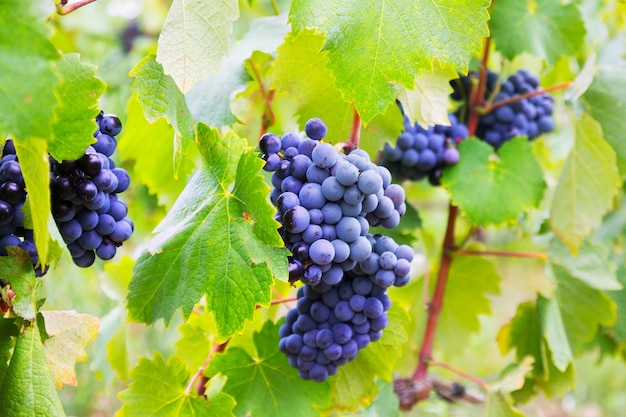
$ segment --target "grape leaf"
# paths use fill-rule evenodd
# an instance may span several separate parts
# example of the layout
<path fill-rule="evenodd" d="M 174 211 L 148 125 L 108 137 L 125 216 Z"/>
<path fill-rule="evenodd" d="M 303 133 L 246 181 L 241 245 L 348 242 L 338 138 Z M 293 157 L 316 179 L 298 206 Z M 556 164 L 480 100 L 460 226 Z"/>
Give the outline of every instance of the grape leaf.
<path fill-rule="evenodd" d="M 397 395 L 395 394 L 392 382 L 377 381 L 379 392 L 373 403 L 363 411 L 363 417 L 400 417 L 403 415 L 400 411 L 399 401 Z"/>
<path fill-rule="evenodd" d="M 488 296 L 498 294 L 500 278 L 492 262 L 477 256 L 455 258 L 452 263 L 448 278 L 448 283 L 443 302 L 444 307 L 441 311 L 436 336 L 438 341 L 437 346 L 452 355 L 458 353 L 458 347 L 466 345 L 471 334 L 477 332 L 480 328 L 479 315 L 491 315 L 491 303 Z M 431 284 L 434 289 L 434 279 Z"/>
<path fill-rule="evenodd" d="M 164 72 L 172 77 L 179 89 L 185 94 L 200 79 L 205 79 L 210 72 L 215 72 L 219 69 L 222 57 L 228 53 L 229 39 L 232 32 L 233 23 L 239 16 L 238 2 L 234 0 L 222 0 L 207 2 L 183 0 L 174 0 L 171 6 L 158 40 L 157 61 L 163 65 Z"/>
<path fill-rule="evenodd" d="M 138 365 L 130 372 L 133 380 L 126 389 L 118 395 L 124 404 L 116 415 L 117 417 L 134 416 L 175 417 L 196 416 L 200 417 L 219 416 L 232 416 L 233 399 L 218 391 L 207 399 L 199 397 L 195 389 L 187 391 L 186 387 L 190 380 L 191 375 L 182 362 L 173 356 L 166 362 L 161 354 L 155 351 L 152 360 L 141 358 Z"/>
<path fill-rule="evenodd" d="M 558 300 L 554 299 L 552 300 L 539 295 L 537 298 L 537 308 L 543 336 L 552 354 L 552 360 L 556 368 L 563 372 L 573 360 L 573 355 L 564 324 Z"/>
<path fill-rule="evenodd" d="M 44 22 L 44 17 L 37 14 L 35 2 L 26 2 L 18 0 L 0 1 L 0 109 L 0 134 L 12 136 L 18 143 L 27 138 L 36 137 L 42 139 L 51 137 L 50 122 L 53 118 L 53 110 L 55 103 L 54 86 L 59 82 L 54 70 L 54 64 L 60 57 L 56 49 L 48 39 L 49 29 Z"/>
<path fill-rule="evenodd" d="M 617 280 L 614 267 L 608 260 L 610 255 L 607 248 L 589 240 L 584 240 L 577 256 L 573 256 L 568 247 L 557 239 L 552 239 L 549 247 L 548 254 L 550 262 L 554 265 L 558 265 L 571 276 L 577 278 L 594 288 L 602 290 L 616 290 L 621 288 L 621 284 Z"/>
<path fill-rule="evenodd" d="M 465 72 L 472 56 L 480 49 L 481 39 L 489 34 L 486 22 L 488 1 L 476 0 L 465 1 L 453 0 L 419 1 L 379 0 L 366 3 L 356 0 L 327 2 L 322 5 L 312 0 L 300 0 L 293 3 L 290 12 L 290 20 L 294 33 L 298 34 L 305 29 L 314 29 L 326 35 L 324 50 L 328 50 L 328 67 L 332 70 L 337 88 L 341 91 L 346 101 L 353 102 L 365 125 L 377 114 L 382 113 L 396 99 L 397 89 L 395 83 L 400 83 L 412 91 L 415 78 L 421 70 L 432 71 L 435 57 L 440 64 L 454 66 Z"/>
<path fill-rule="evenodd" d="M 342 142 L 348 139 L 351 129 L 354 110 L 353 105 L 343 100 L 340 91 L 335 87 L 332 73 L 326 66 L 328 59 L 326 52 L 318 52 L 324 43 L 324 37 L 308 29 L 296 35 L 290 34 L 278 49 L 278 53 L 273 65 L 274 75 L 272 88 L 286 93 L 297 102 L 297 116 L 298 124 L 302 128 L 309 119 L 316 117 L 321 118 L 327 126 L 328 132 L 327 140 L 332 143 Z M 390 106 L 386 114 L 374 118 L 361 133 L 361 147 L 374 152 L 381 149 L 384 142 L 399 135 L 402 125 L 402 117 L 396 106 Z M 298 82 L 306 79 L 306 83 Z"/>
<path fill-rule="evenodd" d="M 37 279 L 35 276 L 29 254 L 20 248 L 14 247 L 10 247 L 6 249 L 10 256 L 0 256 L 0 275 L 6 282 L 11 284 L 11 287 L 15 295 L 12 301 L 12 308 L 14 313 L 18 316 L 28 320 L 33 320 L 36 316 L 38 296 L 38 289 L 41 284 L 41 280 Z"/>
<path fill-rule="evenodd" d="M 436 124 L 443 125 L 449 125 L 448 110 L 450 104 L 449 95 L 452 91 L 449 81 L 452 78 L 456 78 L 456 73 L 444 72 L 429 72 L 423 71 L 420 77 L 415 80 L 415 88 L 411 91 L 405 88 L 400 89 L 398 98 L 402 103 L 405 113 L 412 122 L 416 122 L 423 126 Z"/>
<path fill-rule="evenodd" d="M 269 189 L 259 174 L 263 161 L 247 148 L 245 141 L 230 132 L 222 139 L 218 132 L 201 123 L 198 128 L 199 148 L 205 159 L 205 167 L 194 174 L 171 210 L 156 229 L 157 234 L 137 261 L 127 299 L 130 319 L 151 323 L 163 317 L 168 323 L 176 309 L 181 307 L 185 318 L 189 315 L 194 305 L 206 293 L 208 311 L 214 312 L 220 342 L 243 328 L 244 320 L 252 318 L 256 304 L 268 305 L 270 298 L 270 289 L 273 274 L 286 281 L 287 271 L 287 254 L 277 230 L 277 223 L 273 220 L 274 210 L 266 199 Z"/>
<path fill-rule="evenodd" d="M 174 162 L 175 172 L 178 172 L 185 151 L 189 142 L 195 139 L 194 122 L 183 95 L 178 88 L 171 77 L 163 72 L 163 67 L 155 61 L 154 55 L 148 55 L 139 62 L 128 75 L 135 78 L 131 87 L 131 92 L 136 93 L 143 108 L 145 117 L 151 124 L 164 117 L 175 131 L 174 138 Z"/>
<path fill-rule="evenodd" d="M 514 407 L 513 403 L 509 396 L 500 392 L 490 392 L 488 398 L 486 408 L 485 417 L 523 417 L 526 415 Z"/>
<path fill-rule="evenodd" d="M 566 335 L 575 356 L 583 352 L 584 345 L 592 340 L 595 336 L 599 326 L 609 327 L 614 324 L 616 317 L 616 305 L 605 292 L 598 290 L 571 276 L 563 268 L 553 265 L 552 269 L 556 278 L 557 286 L 555 299 L 558 303 Z"/>
<path fill-rule="evenodd" d="M 339 368 L 337 375 L 329 379 L 332 390 L 331 400 L 333 409 L 354 410 L 365 401 L 371 402 L 378 390 L 373 377 L 378 377 L 390 382 L 396 362 L 402 354 L 402 346 L 407 342 L 407 336 L 404 326 L 408 320 L 406 312 L 396 304 L 388 311 L 389 325 L 383 332 L 383 336 L 379 341 L 372 343 L 360 352 L 354 360 Z"/>
<path fill-rule="evenodd" d="M 49 183 L 50 185 L 49 166 L 47 148 L 47 144 L 45 140 L 30 138 L 20 141 L 16 141 L 15 145 L 28 196 L 28 200 L 29 204 L 24 206 L 30 212 L 26 215 L 31 219 L 34 233 L 34 239 L 37 249 L 39 261 L 43 266 L 49 263 L 48 257 L 50 237 L 48 227 L 51 209 Z"/>
<path fill-rule="evenodd" d="M 613 327 L 614 331 L 614 337 L 620 342 L 626 341 L 626 263 L 622 262 L 617 271 L 617 276 L 622 288 L 618 291 L 611 291 L 606 293 L 612 298 L 616 305 L 616 321 Z"/>
<path fill-rule="evenodd" d="M 93 134 L 97 127 L 95 119 L 99 112 L 98 98 L 104 90 L 104 83 L 95 76 L 95 67 L 80 63 L 78 54 L 67 54 L 57 64 L 57 74 L 60 81 L 56 86 L 55 93 L 57 104 L 54 110 L 55 119 L 52 127 L 53 138 L 50 144 L 50 153 L 57 161 L 78 159 L 89 145 L 95 141 Z"/>
<path fill-rule="evenodd" d="M 40 311 L 45 319 L 45 325 L 48 336 L 44 343 L 44 347 L 48 361 L 54 377 L 56 387 L 60 389 L 66 384 L 76 386 L 77 382 L 74 367 L 75 363 L 84 362 L 88 357 L 84 347 L 95 339 L 98 333 L 99 318 L 85 314 L 80 314 L 75 311 Z"/>
<path fill-rule="evenodd" d="M 0 316 L 0 335 L 3 335 L 0 338 L 0 386 L 4 379 L 12 353 L 15 344 L 15 340 L 19 334 L 18 328 L 15 323 L 15 319 L 7 319 Z"/>
<path fill-rule="evenodd" d="M 519 137 L 503 144 L 498 153 L 499 159 L 495 161 L 491 159 L 492 147 L 486 143 L 476 139 L 464 140 L 459 146 L 461 159 L 459 163 L 445 170 L 442 179 L 442 184 L 450 193 L 454 204 L 458 205 L 471 222 L 477 225 L 499 224 L 516 220 L 526 210 L 539 204 L 546 186 L 541 169 L 532 153 L 530 145 L 525 138 Z"/>
<path fill-rule="evenodd" d="M 176 343 L 176 356 L 185 362 L 188 368 L 193 369 L 198 369 L 204 362 L 217 342 L 216 333 L 217 335 L 215 320 L 209 314 L 192 314 L 186 322 L 180 325 L 178 329 L 182 336 Z"/>
<path fill-rule="evenodd" d="M 623 67 L 598 66 L 598 71 L 593 80 L 592 84 L 583 96 L 583 101 L 586 105 L 586 109 L 593 118 L 601 125 L 604 138 L 613 148 L 617 156 L 617 160 L 622 176 L 626 175 L 626 141 L 623 140 L 623 132 L 626 131 L 626 120 L 623 116 L 626 108 L 626 83 L 623 76 Z"/>
<path fill-rule="evenodd" d="M 126 113 L 127 117 L 123 135 L 118 143 L 118 150 L 121 158 L 125 161 L 131 160 L 135 162 L 130 164 L 132 171 L 131 176 L 134 182 L 145 184 L 151 194 L 156 194 L 160 204 L 170 208 L 184 187 L 188 176 L 192 172 L 193 162 L 188 158 L 183 158 L 177 174 L 173 164 L 164 163 L 172 158 L 174 151 L 173 130 L 164 119 L 160 119 L 151 124 L 147 122 L 141 110 L 137 95 L 133 95 L 128 100 Z M 148 142 L 151 146 L 145 146 Z"/>
<path fill-rule="evenodd" d="M 575 255 L 584 238 L 595 228 L 600 226 L 602 217 L 612 205 L 614 196 L 621 183 L 616 163 L 615 153 L 603 138 L 601 129 L 597 122 L 584 113 L 580 120 L 575 120 L 575 143 L 562 171 L 555 193 L 550 215 L 550 219 L 553 231 L 570 249 Z"/>
<path fill-rule="evenodd" d="M 297 371 L 289 365 L 286 357 L 278 348 L 279 337 L 278 332 L 279 325 L 267 320 L 260 332 L 254 332 L 253 339 L 257 354 L 252 356 L 241 347 L 228 347 L 224 354 L 215 355 L 204 374 L 212 377 L 220 372 L 228 378 L 223 391 L 232 396 L 237 402 L 234 412 L 236 416 L 271 417 L 275 416 L 296 417 L 317 417 L 319 413 L 318 409 L 327 407 L 330 393 L 329 383 L 318 383 L 300 380 Z M 292 407 L 284 406 L 292 403 Z"/>
<path fill-rule="evenodd" d="M 2 385 L 0 389 L 0 404 L 2 404 L 2 415 L 9 416 L 37 416 L 64 417 L 65 414 L 57 393 L 44 351 L 39 332 L 36 324 L 32 327 L 26 327 L 17 338 L 14 351 Z"/>
<path fill-rule="evenodd" d="M 250 28 L 243 38 L 232 46 L 229 56 L 223 59 L 220 72 L 216 75 L 210 75 L 206 81 L 199 81 L 186 95 L 188 105 L 195 119 L 201 121 L 210 126 L 220 127 L 233 124 L 236 120 L 230 108 L 230 103 L 237 93 L 244 91 L 250 78 L 244 66 L 244 62 L 257 50 L 272 54 L 281 43 L 288 30 L 284 16 L 255 19 L 251 21 Z"/>
<path fill-rule="evenodd" d="M 521 53 L 526 52 L 536 55 L 546 60 L 549 64 L 553 64 L 560 58 L 564 56 L 575 56 L 584 44 L 585 28 L 581 14 L 576 5 L 572 4 L 564 4 L 559 0 L 536 0 L 531 3 L 517 0 L 499 0 L 497 4 L 492 11 L 490 24 L 492 31 L 492 35 L 497 50 L 510 60 Z"/>

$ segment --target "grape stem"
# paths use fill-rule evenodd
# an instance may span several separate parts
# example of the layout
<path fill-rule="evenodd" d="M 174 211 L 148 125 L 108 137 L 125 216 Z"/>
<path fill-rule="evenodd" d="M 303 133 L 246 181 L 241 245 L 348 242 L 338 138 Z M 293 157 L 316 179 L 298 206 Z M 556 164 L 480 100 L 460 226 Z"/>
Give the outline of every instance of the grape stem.
<path fill-rule="evenodd" d="M 260 137 L 266 133 L 269 127 L 275 123 L 275 115 L 272 108 L 273 98 L 274 100 L 275 90 L 271 89 L 268 91 L 265 87 L 260 73 L 252 58 L 248 58 L 247 61 L 254 74 L 254 79 L 259 83 L 259 90 L 263 99 L 264 104 L 264 108 L 262 116 L 262 121 L 259 136 Z"/>
<path fill-rule="evenodd" d="M 209 378 L 204 375 L 204 371 L 207 367 L 210 361 L 216 353 L 223 353 L 227 346 L 229 340 L 227 340 L 223 343 L 216 343 L 211 350 L 208 356 L 202 365 L 198 369 L 196 373 L 192 376 L 185 390 L 185 394 L 189 394 L 193 388 L 195 383 L 195 388 L 199 396 L 204 396 L 205 392 L 206 384 L 208 382 Z"/>
<path fill-rule="evenodd" d="M 461 256 L 483 256 L 506 257 L 529 258 L 547 260 L 547 255 L 543 253 L 537 252 L 523 252 L 507 251 L 473 250 L 466 249 L 462 250 L 458 250 L 454 252 L 454 257 Z"/>
<path fill-rule="evenodd" d="M 79 0 L 68 4 L 68 0 L 61 0 L 56 6 L 57 14 L 62 15 L 66 15 L 82 7 L 91 3 L 95 2 L 97 0 Z"/>
<path fill-rule="evenodd" d="M 428 313 L 427 322 L 419 354 L 418 365 L 412 379 L 415 381 L 425 381 L 428 375 L 428 367 L 429 363 L 432 359 L 432 352 L 434 337 L 436 331 L 439 315 L 441 311 L 450 267 L 453 259 L 451 253 L 454 248 L 454 232 L 456 220 L 459 208 L 450 203 L 448 212 L 448 216 L 446 230 L 442 247 L 442 256 L 433 295 L 427 306 Z"/>
<path fill-rule="evenodd" d="M 276 0 L 271 0 L 271 5 L 273 10 L 276 15 L 280 15 L 280 11 Z"/>
<path fill-rule="evenodd" d="M 349 136 L 348 141 L 346 141 L 343 148 L 345 153 L 348 154 L 353 150 L 359 148 L 361 127 L 361 119 L 355 107 L 353 114 L 351 129 Z"/>
<path fill-rule="evenodd" d="M 482 387 L 485 391 L 489 391 L 489 385 L 484 381 L 477 377 L 473 376 L 453 367 L 446 363 L 438 361 L 433 360 L 428 363 L 432 366 L 436 366 L 441 367 L 450 371 L 460 376 L 461 377 L 471 381 Z"/>
<path fill-rule="evenodd" d="M 486 86 L 488 62 L 490 50 L 490 36 L 485 41 L 483 52 L 479 77 L 479 81 L 477 87 L 472 89 L 468 105 L 468 112 L 467 125 L 470 136 L 473 136 L 477 128 L 480 116 L 478 109 L 484 105 L 484 98 Z"/>
<path fill-rule="evenodd" d="M 484 113 L 488 113 L 491 112 L 497 108 L 502 106 L 536 96 L 546 93 L 558 90 L 569 88 L 572 84 L 572 82 L 564 82 L 552 86 L 530 92 L 524 94 L 518 95 L 493 103 L 485 109 L 484 108 Z"/>

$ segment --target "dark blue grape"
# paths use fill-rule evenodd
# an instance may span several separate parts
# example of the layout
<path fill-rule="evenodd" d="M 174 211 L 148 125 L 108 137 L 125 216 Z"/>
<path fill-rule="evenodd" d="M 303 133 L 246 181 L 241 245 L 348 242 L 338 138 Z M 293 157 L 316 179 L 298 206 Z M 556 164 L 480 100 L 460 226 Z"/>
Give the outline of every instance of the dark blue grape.
<path fill-rule="evenodd" d="M 321 119 L 317 118 L 312 118 L 306 122 L 305 127 L 305 132 L 308 137 L 314 140 L 319 140 L 325 137 L 327 133 L 327 128 L 325 124 Z"/>

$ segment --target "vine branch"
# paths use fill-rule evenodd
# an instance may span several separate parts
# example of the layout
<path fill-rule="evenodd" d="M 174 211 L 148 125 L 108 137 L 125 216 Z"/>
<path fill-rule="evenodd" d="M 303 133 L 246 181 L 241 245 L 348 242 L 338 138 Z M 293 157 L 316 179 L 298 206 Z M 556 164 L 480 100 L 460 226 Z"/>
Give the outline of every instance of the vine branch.
<path fill-rule="evenodd" d="M 473 136 L 477 128 L 480 116 L 478 109 L 484 105 L 484 100 L 487 77 L 487 72 L 491 38 L 489 36 L 485 41 L 481 63 L 479 79 L 477 87 L 472 89 L 468 105 L 468 112 L 467 125 L 470 135 Z"/>
<path fill-rule="evenodd" d="M 454 252 L 454 257 L 461 256 L 485 256 L 506 257 L 529 258 L 539 259 L 543 260 L 547 260 L 547 255 L 543 253 L 539 252 L 526 252 L 504 251 L 478 250 L 458 250 Z"/>
<path fill-rule="evenodd" d="M 185 390 L 185 394 L 188 395 L 191 391 L 195 385 L 197 391 L 199 396 L 204 396 L 206 384 L 209 378 L 204 375 L 204 371 L 208 365 L 210 361 L 216 353 L 222 353 L 226 349 L 229 339 L 223 343 L 216 343 L 211 350 L 208 356 L 202 365 L 198 369 L 196 373 L 192 376 Z"/>
<path fill-rule="evenodd" d="M 442 247 L 442 256 L 433 295 L 428 305 L 428 313 L 427 322 L 419 354 L 419 360 L 417 368 L 413 376 L 413 381 L 422 381 L 426 380 L 429 362 L 432 360 L 432 350 L 434 338 L 439 316 L 443 305 L 443 301 L 450 268 L 452 260 L 451 251 L 454 247 L 454 232 L 456 220 L 459 208 L 450 203 L 448 212 L 448 216 L 446 230 Z"/>
<path fill-rule="evenodd" d="M 563 82 L 552 86 L 530 92 L 515 96 L 493 103 L 485 109 L 485 113 L 489 113 L 499 107 L 512 103 L 520 101 L 524 99 L 529 98 L 550 92 L 568 88 L 572 85 L 572 82 Z"/>
<path fill-rule="evenodd" d="M 68 4 L 68 0 L 61 0 L 56 6 L 57 14 L 62 15 L 66 15 L 82 7 L 91 3 L 95 2 L 97 0 L 79 0 Z"/>
<path fill-rule="evenodd" d="M 471 381 L 475 383 L 485 390 L 485 391 L 489 391 L 489 386 L 486 382 L 479 378 L 472 375 L 466 373 L 453 367 L 446 363 L 438 361 L 430 361 L 430 366 L 436 366 L 441 367 L 450 371 L 460 376 L 461 377 Z"/>
<path fill-rule="evenodd" d="M 265 87 L 260 72 L 252 58 L 248 58 L 247 61 L 254 74 L 254 78 L 258 83 L 260 92 L 264 102 L 264 108 L 262 118 L 261 130 L 258 136 L 260 137 L 267 132 L 268 128 L 275 123 L 275 115 L 272 108 L 273 98 L 274 100 L 275 90 L 271 89 L 268 91 Z"/>

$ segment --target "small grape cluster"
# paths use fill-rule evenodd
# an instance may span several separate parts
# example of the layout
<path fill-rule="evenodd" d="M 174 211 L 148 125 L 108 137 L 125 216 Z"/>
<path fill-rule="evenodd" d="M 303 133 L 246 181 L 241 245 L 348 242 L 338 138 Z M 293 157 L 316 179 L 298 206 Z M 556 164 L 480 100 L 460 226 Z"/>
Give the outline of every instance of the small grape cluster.
<path fill-rule="evenodd" d="M 551 95 L 547 93 L 539 93 L 539 78 L 522 68 L 500 84 L 498 92 L 488 83 L 486 91 L 487 100 L 494 92 L 495 95 L 491 101 L 493 109 L 488 113 L 480 117 L 476 132 L 476 136 L 498 149 L 502 144 L 516 136 L 526 136 L 530 141 L 543 134 L 554 130 L 554 122 L 552 117 L 554 101 Z M 471 88 L 471 74 L 452 84 L 457 87 L 450 97 L 455 99 L 469 98 L 469 91 L 464 91 L 465 84 Z M 530 95 L 521 99 L 522 95 Z M 460 107 L 459 115 L 464 107 Z M 512 100 L 500 104 L 506 100 Z M 489 72 L 490 76 L 495 73 Z"/>
<path fill-rule="evenodd" d="M 390 303 L 385 291 L 390 285 L 403 286 L 408 282 L 410 271 L 407 267 L 413 255 L 411 248 L 405 245 L 402 250 L 392 240 L 368 233 L 371 226 L 396 227 L 406 210 L 404 188 L 391 182 L 391 174 L 388 169 L 372 163 L 367 153 L 358 149 L 347 155 L 339 153 L 332 145 L 319 141 L 326 136 L 327 128 L 320 119 L 310 119 L 305 126 L 306 139 L 295 133 L 288 133 L 280 137 L 271 133 L 266 134 L 259 140 L 266 171 L 273 172 L 271 180 L 274 187 L 269 197 L 277 209 L 276 218 L 282 225 L 279 231 L 286 246 L 292 254 L 289 259 L 290 281 L 302 280 L 305 285 L 299 291 L 298 308 L 288 313 L 287 322 L 281 331 L 280 347 L 303 378 L 321 382 L 336 372 L 337 367 L 354 358 L 358 352 L 372 340 L 379 340 L 387 323 L 385 312 Z M 377 301 L 368 301 L 367 314 L 360 303 L 370 299 Z M 375 258 L 381 262 L 377 269 L 370 260 Z"/>
<path fill-rule="evenodd" d="M 468 137 L 468 128 L 463 124 L 459 123 L 455 114 L 449 114 L 450 126 L 438 125 L 432 125 L 427 128 L 423 128 L 416 122 L 413 126 L 404 114 L 404 130 L 397 139 L 396 148 L 386 143 L 381 153 L 381 165 L 387 167 L 395 177 L 399 179 L 420 180 L 427 177 L 432 185 L 439 185 L 442 171 L 445 167 L 456 164 L 461 159 L 456 145 Z"/>
<path fill-rule="evenodd" d="M 47 270 L 38 265 L 39 260 L 33 236 L 33 230 L 25 226 L 22 208 L 27 196 L 24 179 L 13 141 L 9 137 L 5 142 L 0 161 L 0 256 L 8 255 L 6 247 L 15 246 L 22 248 L 29 254 L 36 276 L 43 276 Z"/>
<path fill-rule="evenodd" d="M 121 122 L 115 115 L 105 115 L 101 112 L 96 119 L 98 128 L 94 135 L 97 142 L 90 146 L 78 160 L 64 160 L 59 162 L 50 157 L 50 184 L 52 200 L 51 205 L 53 217 L 76 265 L 80 267 L 88 267 L 92 265 L 96 256 L 104 260 L 112 259 L 115 255 L 118 247 L 131 236 L 134 229 L 133 222 L 127 218 L 127 205 L 117 196 L 128 188 L 130 181 L 128 173 L 122 168 L 116 168 L 111 157 L 117 146 L 115 138 L 121 131 Z"/>

